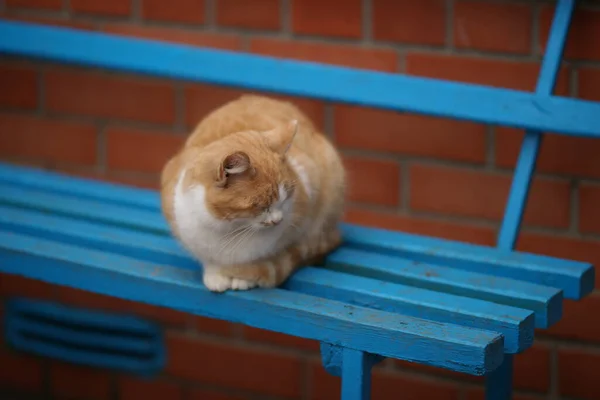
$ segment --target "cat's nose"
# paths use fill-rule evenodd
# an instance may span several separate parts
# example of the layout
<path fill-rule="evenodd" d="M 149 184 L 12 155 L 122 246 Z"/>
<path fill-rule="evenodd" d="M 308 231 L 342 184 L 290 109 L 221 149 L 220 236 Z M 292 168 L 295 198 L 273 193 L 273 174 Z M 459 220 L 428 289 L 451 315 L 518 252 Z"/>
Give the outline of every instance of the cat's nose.
<path fill-rule="evenodd" d="M 268 226 L 273 226 L 277 225 L 282 221 L 283 217 L 281 211 L 275 211 L 270 213 L 269 217 L 263 223 L 263 225 Z"/>
<path fill-rule="evenodd" d="M 277 210 L 277 211 L 272 212 L 270 216 L 270 219 L 273 223 L 275 225 L 279 224 L 282 220 L 283 216 L 281 211 Z"/>

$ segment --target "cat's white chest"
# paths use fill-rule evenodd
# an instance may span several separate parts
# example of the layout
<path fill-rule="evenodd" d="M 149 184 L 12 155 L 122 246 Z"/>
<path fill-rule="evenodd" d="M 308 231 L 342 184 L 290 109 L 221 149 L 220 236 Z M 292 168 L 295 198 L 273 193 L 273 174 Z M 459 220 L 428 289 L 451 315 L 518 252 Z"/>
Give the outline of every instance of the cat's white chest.
<path fill-rule="evenodd" d="M 186 248 L 203 263 L 226 265 L 251 262 L 279 251 L 283 247 L 289 244 L 289 240 L 285 240 L 284 235 L 286 224 L 267 229 L 257 230 L 232 229 L 229 223 L 215 218 L 207 209 L 205 200 L 206 190 L 201 184 L 183 191 L 184 170 L 179 178 L 174 195 L 174 221 L 180 238 Z"/>

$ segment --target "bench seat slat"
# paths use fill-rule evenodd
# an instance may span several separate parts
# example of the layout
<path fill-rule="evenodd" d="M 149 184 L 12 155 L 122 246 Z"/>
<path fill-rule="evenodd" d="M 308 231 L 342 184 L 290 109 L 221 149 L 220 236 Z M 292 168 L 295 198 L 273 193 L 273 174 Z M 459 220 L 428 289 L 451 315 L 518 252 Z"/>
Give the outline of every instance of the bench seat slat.
<path fill-rule="evenodd" d="M 593 266 L 587 263 L 520 252 L 509 252 L 490 247 L 471 244 L 348 224 L 343 224 L 344 239 L 347 244 L 353 247 L 369 249 L 381 253 L 389 253 L 422 262 L 447 266 L 490 275 L 515 279 L 562 289 L 565 298 L 579 299 L 593 290 L 595 272 Z M 111 210 L 121 211 L 125 208 L 103 208 L 108 214 L 101 217 L 113 221 L 117 219 L 134 225 L 140 223 L 137 228 L 168 235 L 168 228 L 159 213 L 148 214 L 144 211 L 156 211 L 160 209 L 160 199 L 156 192 L 103 182 L 98 182 L 30 168 L 0 163 L 0 182 L 8 186 L 17 186 L 22 190 L 38 190 L 42 192 L 75 196 L 80 202 L 86 199 L 100 201 L 107 207 L 106 203 L 114 203 L 120 207 L 131 207 L 136 211 L 142 212 L 141 217 L 135 220 L 128 220 L 129 214 L 121 215 L 117 218 L 110 214 Z M 34 207 L 47 207 L 47 204 L 34 205 Z M 84 206 L 82 212 L 87 213 L 88 209 Z"/>
<path fill-rule="evenodd" d="M 127 228 L 134 228 L 157 234 L 168 235 L 168 228 L 166 222 L 158 212 L 119 205 L 108 204 L 99 200 L 93 200 L 55 194 L 42 191 L 0 184 L 0 204 L 17 205 L 21 207 L 74 217 L 81 218 L 86 220 L 103 222 Z"/>
<path fill-rule="evenodd" d="M 482 329 L 487 326 L 489 330 L 500 332 L 505 335 L 506 352 L 515 353 L 530 347 L 533 334 L 533 315 L 531 311 L 472 299 L 359 277 L 351 277 L 343 274 L 316 268 L 304 268 L 291 277 L 286 289 L 335 300 L 337 296 L 351 303 L 403 314 L 442 322 L 457 323 Z M 142 260 L 195 270 L 199 269 L 198 263 L 188 257 L 173 239 L 148 234 L 96 223 L 75 220 L 59 216 L 47 215 L 36 211 L 0 206 L 0 228 L 13 232 L 137 258 Z M 334 276 L 340 276 L 339 280 Z"/>
<path fill-rule="evenodd" d="M 419 285 L 424 288 L 492 301 L 517 307 L 529 309 L 536 312 L 536 326 L 542 328 L 550 326 L 560 318 L 562 307 L 562 296 L 559 290 L 510 279 L 432 265 L 420 264 L 397 257 L 387 256 L 360 250 L 344 249 L 330 255 L 327 262 L 340 268 L 351 266 L 355 270 L 366 276 L 374 276 L 382 280 L 391 280 L 399 283 Z M 34 209 L 57 210 L 60 214 L 74 216 L 121 226 L 137 226 L 148 231 L 158 231 L 161 226 L 166 236 L 168 231 L 166 224 L 159 212 L 141 211 L 120 206 L 107 205 L 98 201 L 87 200 L 10 186 L 0 185 L 0 203 L 4 201 L 10 204 L 23 204 Z M 431 276 L 433 270 L 437 276 Z"/>
<path fill-rule="evenodd" d="M 312 267 L 305 267 L 296 272 L 283 287 L 294 291 L 357 305 L 440 322 L 445 322 L 503 333 L 505 344 L 505 352 L 510 353 L 520 352 L 532 346 L 534 330 L 534 316 L 532 311 L 485 301 L 393 283 Z"/>
<path fill-rule="evenodd" d="M 18 22 L 0 21 L 0 51 L 5 53 L 155 76 L 233 86 L 254 90 L 271 91 L 278 93 L 408 112 L 537 130 L 595 137 L 600 137 L 600 128 L 597 123 L 600 106 L 594 102 L 555 96 L 540 97 L 528 92 L 389 73 L 371 71 L 306 62 L 286 60 L 228 51 L 198 48 L 190 46 L 90 32 L 58 27 L 50 27 Z"/>
<path fill-rule="evenodd" d="M 38 211 L 0 205 L 0 228 L 25 235 L 30 235 L 59 241 L 83 247 L 89 246 L 98 250 L 103 250 L 158 263 L 172 263 L 177 262 L 178 267 L 196 270 L 200 267 L 196 261 L 192 260 L 177 242 L 170 237 L 150 234 L 140 231 L 125 229 L 120 227 L 94 222 L 79 220 L 64 216 L 48 214 Z"/>
<path fill-rule="evenodd" d="M 10 164 L 0 162 L 0 183 L 4 183 L 30 189 L 35 189 L 57 194 L 69 195 L 79 198 L 96 200 L 123 205 L 128 205 L 141 208 L 147 208 L 154 211 L 160 209 L 160 198 L 156 191 L 117 184 L 108 183 L 90 179 L 81 178 L 34 168 Z"/>
<path fill-rule="evenodd" d="M 536 328 L 547 328 L 559 320 L 562 313 L 562 292 L 558 289 L 505 278 L 496 277 L 434 265 L 420 263 L 396 257 L 342 247 L 330 255 L 327 259 L 327 266 L 336 270 L 374 278 L 380 280 L 399 283 L 442 292 L 484 300 L 535 311 Z"/>
<path fill-rule="evenodd" d="M 344 240 L 350 246 L 367 249 L 379 253 L 397 255 L 412 259 L 419 262 L 438 264 L 499 277 L 511 278 L 562 289 L 566 298 L 579 299 L 591 292 L 594 287 L 594 267 L 587 263 L 519 252 L 504 251 L 496 248 L 433 238 L 353 225 L 344 225 Z"/>
<path fill-rule="evenodd" d="M 317 340 L 395 358 L 399 358 L 477 375 L 493 370 L 501 363 L 503 356 L 503 338 L 499 333 L 430 321 L 352 305 L 279 289 L 215 294 L 206 290 L 194 272 L 186 269 L 153 264 L 126 257 L 21 235 L 0 230 L 0 271 L 58 284 L 211 317 Z"/>

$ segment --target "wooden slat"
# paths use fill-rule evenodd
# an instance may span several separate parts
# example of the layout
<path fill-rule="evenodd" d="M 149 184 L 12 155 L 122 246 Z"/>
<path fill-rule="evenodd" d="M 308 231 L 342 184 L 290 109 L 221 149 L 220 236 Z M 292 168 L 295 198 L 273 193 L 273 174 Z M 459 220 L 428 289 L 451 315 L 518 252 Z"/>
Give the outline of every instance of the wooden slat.
<path fill-rule="evenodd" d="M 534 323 L 531 311 L 468 298 L 328 271 L 309 267 L 294 274 L 285 287 L 289 290 L 321 297 L 440 322 L 452 323 L 502 333 L 505 337 L 505 352 L 516 353 L 524 350 L 532 344 Z M 137 258 L 144 261 L 195 270 L 199 270 L 199 264 L 190 258 L 171 238 L 152 235 L 103 224 L 81 221 L 59 216 L 49 215 L 39 212 L 0 205 L 0 229 L 26 235 Z"/>
<path fill-rule="evenodd" d="M 422 262 L 452 267 L 469 271 L 530 282 L 562 289 L 566 298 L 579 299 L 589 293 L 594 287 L 595 272 L 593 266 L 588 263 L 518 252 L 502 251 L 492 247 L 473 245 L 465 243 L 348 224 L 343 224 L 344 238 L 348 246 L 391 255 L 396 255 Z M 137 209 L 159 211 L 160 201 L 158 194 L 153 191 L 71 177 L 46 171 L 0 163 L 0 182 L 10 186 L 39 189 L 43 193 L 69 194 L 80 199 L 88 199 L 121 206 L 133 206 Z M 138 228 L 154 232 L 161 232 L 167 235 L 169 230 L 162 218 L 156 213 L 152 215 L 144 213 L 142 217 L 128 222 L 128 224 L 143 223 Z M 33 200 L 33 207 L 44 207 L 39 201 Z M 108 213 L 107 219 L 112 220 L 110 210 L 103 207 Z M 148 223 L 144 224 L 147 217 Z"/>
<path fill-rule="evenodd" d="M 404 257 L 420 262 L 447 266 L 468 271 L 486 274 L 492 276 L 509 278 L 562 289 L 566 298 L 579 299 L 591 292 L 594 288 L 595 274 L 593 266 L 588 263 L 513 251 L 502 250 L 490 247 L 397 232 L 353 225 L 344 225 L 344 239 L 348 246 L 373 252 Z"/>
<path fill-rule="evenodd" d="M 446 267 L 421 263 L 394 256 L 346 248 L 342 247 L 327 258 L 327 266 L 336 270 L 416 287 L 489 301 L 534 311 L 536 327 L 541 328 L 546 328 L 557 322 L 562 314 L 562 292 L 557 289 L 516 280 L 503 278 Z"/>
<path fill-rule="evenodd" d="M 111 204 L 100 200 L 94 200 L 72 196 L 66 196 L 45 191 L 0 184 L 0 204 L 15 205 L 19 207 L 44 211 L 60 215 L 70 216 L 84 220 L 101 222 L 111 224 L 125 228 L 133 228 L 156 234 L 169 235 L 169 230 L 166 222 L 158 212 L 131 207 Z"/>
<path fill-rule="evenodd" d="M 534 316 L 531 311 L 523 309 L 431 290 L 347 274 L 314 267 L 308 267 L 298 270 L 283 287 L 294 291 L 366 307 L 373 308 L 434 321 L 443 322 L 498 332 L 503 334 L 505 343 L 505 353 L 519 353 L 532 345 L 534 332 Z"/>
<path fill-rule="evenodd" d="M 566 97 L 542 97 L 526 92 L 396 74 L 369 71 L 305 62 L 284 60 L 241 53 L 200 48 L 71 29 L 0 20 L 0 52 L 50 60 L 170 78 L 241 87 L 248 89 L 311 97 L 332 101 L 501 125 L 583 136 L 600 137 L 600 127 L 596 121 L 600 112 L 600 104 Z"/>
<path fill-rule="evenodd" d="M 134 259 L 0 230 L 0 271 L 131 300 L 240 323 L 251 326 L 336 344 L 390 357 L 403 359 L 477 375 L 493 370 L 501 363 L 503 356 L 503 338 L 499 334 L 482 330 L 459 327 L 455 325 L 428 321 L 352 305 L 279 289 L 233 292 L 215 294 L 206 290 L 194 272 L 186 269 L 148 263 Z"/>
<path fill-rule="evenodd" d="M 100 200 L 106 203 L 127 206 L 127 205 L 155 211 L 160 209 L 160 198 L 157 191 L 132 187 L 120 184 L 110 183 L 96 180 L 80 178 L 60 173 L 47 171 L 39 169 L 0 162 L 0 182 L 28 189 L 36 189 L 59 194 L 69 195 L 85 199 Z"/>
<path fill-rule="evenodd" d="M 344 249 L 329 255 L 328 262 L 332 265 L 351 266 L 357 271 L 365 275 L 394 280 L 398 283 L 405 283 L 417 284 L 424 288 L 492 301 L 497 301 L 503 304 L 533 310 L 536 314 L 536 326 L 542 328 L 550 326 L 560 318 L 562 307 L 562 296 L 559 290 L 504 278 L 432 265 L 420 265 L 414 266 L 412 262 L 403 259 L 404 255 L 384 256 L 377 253 L 383 252 L 376 248 L 369 251 L 355 251 L 351 249 Z M 8 185 L 0 183 L 0 204 L 4 203 L 82 219 L 93 222 L 100 222 L 126 228 L 137 227 L 143 231 L 161 233 L 168 236 L 168 227 L 158 211 L 140 210 L 136 208 L 106 204 L 99 200 L 90 200 Z M 378 239 L 376 234 L 363 236 L 360 240 L 367 242 Z M 381 238 L 377 243 L 387 243 L 388 236 L 380 234 Z M 383 271 L 382 263 L 390 263 L 387 270 Z M 438 278 L 427 276 L 434 270 Z M 357 244 L 352 240 L 348 241 L 351 246 Z"/>

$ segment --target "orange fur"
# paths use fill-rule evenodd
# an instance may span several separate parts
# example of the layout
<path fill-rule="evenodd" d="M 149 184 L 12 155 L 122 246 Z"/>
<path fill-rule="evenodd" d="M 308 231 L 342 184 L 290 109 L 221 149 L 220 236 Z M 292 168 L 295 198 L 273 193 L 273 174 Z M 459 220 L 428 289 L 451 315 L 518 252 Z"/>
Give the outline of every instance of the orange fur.
<path fill-rule="evenodd" d="M 245 95 L 213 111 L 200 122 L 183 147 L 165 166 L 162 173 L 162 208 L 173 232 L 204 265 L 204 282 L 210 290 L 245 289 L 257 286 L 272 287 L 280 284 L 301 264 L 327 253 L 341 243 L 337 225 L 342 216 L 345 193 L 345 172 L 339 155 L 327 138 L 317 131 L 312 121 L 293 104 L 261 96 Z"/>

